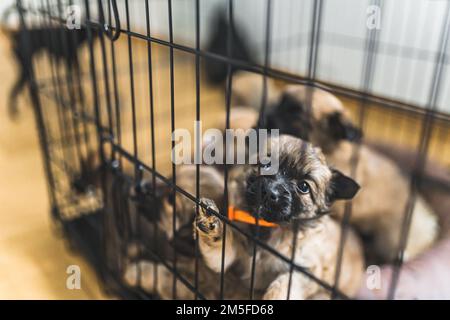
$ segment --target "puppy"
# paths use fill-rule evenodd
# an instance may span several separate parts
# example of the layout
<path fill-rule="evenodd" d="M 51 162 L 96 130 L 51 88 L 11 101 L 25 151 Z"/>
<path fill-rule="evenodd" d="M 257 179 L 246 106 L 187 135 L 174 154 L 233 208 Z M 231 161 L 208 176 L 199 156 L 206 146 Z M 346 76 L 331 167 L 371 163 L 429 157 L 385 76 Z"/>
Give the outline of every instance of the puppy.
<path fill-rule="evenodd" d="M 320 147 L 323 151 L 328 162 L 348 176 L 352 169 L 352 152 L 356 142 L 361 138 L 361 131 L 351 123 L 344 107 L 338 98 L 323 90 L 310 88 L 299 85 L 288 85 L 278 103 L 269 108 L 265 122 L 268 128 L 279 128 L 281 133 L 288 133 L 306 140 Z M 361 184 L 361 191 L 353 201 L 351 221 L 359 230 L 373 239 L 374 249 L 380 259 L 384 262 L 392 261 L 398 252 L 403 219 L 407 204 L 409 193 L 409 180 L 407 176 L 403 175 L 398 166 L 391 160 L 363 144 L 358 149 L 359 159 L 357 164 L 355 179 Z M 420 194 L 416 199 L 409 235 L 404 257 L 408 259 L 413 257 L 430 247 L 435 240 L 438 233 L 438 226 L 437 217 Z M 333 214 L 342 218 L 344 211 L 344 206 L 341 202 L 333 206 Z"/>
<path fill-rule="evenodd" d="M 260 239 L 276 251 L 289 258 L 293 256 L 295 263 L 306 268 L 315 276 L 332 285 L 334 279 L 340 232 L 340 226 L 326 215 L 332 202 L 339 199 L 351 199 L 357 192 L 359 188 L 357 183 L 339 172 L 328 167 L 321 150 L 295 137 L 285 135 L 278 138 L 271 138 L 268 147 L 278 149 L 280 167 L 276 175 L 258 176 L 258 165 L 245 165 L 233 167 L 230 173 L 230 203 L 235 207 L 247 211 L 254 217 L 259 216 L 266 223 L 274 223 L 278 226 L 260 233 Z M 255 287 L 255 298 L 274 299 L 309 299 L 329 297 L 329 293 L 313 280 L 298 271 L 293 272 L 289 297 L 290 265 L 261 248 L 256 256 Z M 199 236 L 199 247 L 206 265 L 212 270 L 219 273 L 222 265 L 223 221 L 211 211 L 220 212 L 212 199 L 202 199 L 206 210 L 201 210 L 194 223 L 194 230 Z M 241 291 L 248 294 L 250 289 L 253 242 L 229 226 L 226 232 L 224 271 L 226 279 L 235 279 L 241 285 L 232 287 L 235 292 Z M 346 294 L 353 295 L 359 287 L 364 263 L 360 243 L 354 234 L 350 232 L 343 255 L 341 276 L 338 288 Z M 241 226 L 251 232 L 255 226 L 247 225 Z M 262 201 L 257 201 L 259 192 Z"/>
<path fill-rule="evenodd" d="M 124 161 L 122 169 L 107 164 L 101 164 L 97 154 L 92 152 L 82 161 L 81 172 L 72 182 L 75 191 L 80 195 L 94 189 L 99 189 L 103 186 L 106 199 L 104 210 L 105 235 L 108 239 L 105 256 L 109 270 L 121 275 L 125 283 L 131 287 L 139 287 L 149 293 L 164 299 L 172 299 L 173 259 L 176 254 L 177 259 L 176 272 L 191 284 L 195 283 L 195 244 L 192 234 L 192 225 L 196 209 L 191 200 L 177 191 L 174 197 L 171 187 L 158 177 L 156 177 L 154 186 L 152 177 L 145 177 L 139 182 L 133 178 L 133 166 Z M 223 203 L 223 177 L 213 166 L 201 166 L 199 173 L 200 195 L 213 199 L 218 203 Z M 199 285 L 198 290 L 208 298 L 213 299 L 219 297 L 219 278 L 198 259 Z M 177 186 L 195 196 L 196 165 L 182 165 L 177 168 Z M 181 281 L 177 281 L 177 298 L 191 299 L 195 297 L 194 292 Z M 173 220 L 173 206 L 175 206 L 176 225 L 174 231 Z"/>
<path fill-rule="evenodd" d="M 147 292 L 158 295 L 162 299 L 173 299 L 172 285 L 173 275 L 170 269 L 159 260 L 163 260 L 169 267 L 173 268 L 172 262 L 175 254 L 177 255 L 177 272 L 192 285 L 195 280 L 195 244 L 192 234 L 192 225 L 196 210 L 194 203 L 185 196 L 178 192 L 174 196 L 170 187 L 163 183 L 158 183 L 155 189 L 158 193 L 156 202 L 149 199 L 145 201 L 147 209 L 141 210 L 141 214 L 145 211 L 149 211 L 149 207 L 156 207 L 158 214 L 156 220 L 157 228 L 164 236 L 159 238 L 155 249 L 154 229 L 154 225 L 141 225 L 141 232 L 142 236 L 141 243 L 133 243 L 129 248 L 129 261 L 123 276 L 126 283 L 131 286 L 139 286 Z M 212 199 L 219 204 L 223 203 L 223 189 L 224 178 L 213 166 L 200 166 L 199 184 L 200 188 L 200 196 Z M 205 266 L 201 259 L 198 259 L 198 291 L 208 299 L 217 299 L 219 295 L 219 277 Z M 182 165 L 177 170 L 177 186 L 195 196 L 196 165 Z M 177 279 L 177 290 L 176 297 L 182 299 L 193 299 L 195 296 L 193 291 L 181 281 Z M 149 250 L 158 254 L 158 261 L 144 257 L 136 256 L 137 251 L 145 252 Z M 174 204 L 176 209 L 176 219 L 175 236 L 173 230 L 173 208 Z M 144 190 L 153 189 L 147 180 L 144 184 Z"/>

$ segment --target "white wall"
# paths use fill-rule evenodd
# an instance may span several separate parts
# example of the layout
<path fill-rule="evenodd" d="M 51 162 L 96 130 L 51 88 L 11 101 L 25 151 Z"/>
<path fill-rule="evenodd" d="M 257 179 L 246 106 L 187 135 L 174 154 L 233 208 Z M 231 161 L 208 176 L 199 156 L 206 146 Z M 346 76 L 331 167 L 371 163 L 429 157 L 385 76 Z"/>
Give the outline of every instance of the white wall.
<path fill-rule="evenodd" d="M 426 105 L 435 64 L 435 57 L 440 45 L 439 41 L 446 7 L 446 1 L 434 0 L 384 0 L 381 9 L 381 27 L 379 31 L 379 49 L 377 53 L 372 88 L 374 93 L 387 97 L 422 106 Z M 367 9 L 371 0 L 324 0 L 317 75 L 319 79 L 358 89 L 362 85 L 365 38 L 367 34 Z M 272 48 L 270 65 L 294 73 L 305 74 L 307 69 L 309 46 L 309 33 L 311 29 L 313 0 L 274 0 L 272 4 Z M 235 21 L 242 28 L 252 45 L 259 49 L 259 61 L 263 61 L 265 34 L 266 0 L 235 0 L 233 4 Z M 188 45 L 193 45 L 195 37 L 195 0 L 173 0 L 174 37 L 177 42 Z M 168 40 L 167 0 L 152 0 L 151 5 L 152 32 Z M 202 44 L 209 34 L 209 26 L 217 8 L 227 6 L 227 0 L 201 0 L 201 32 Z M 441 111 L 450 112 L 450 75 L 444 77 L 438 106 Z M 138 30 L 145 14 L 144 6 L 139 1 L 131 1 L 134 26 Z"/>
<path fill-rule="evenodd" d="M 372 91 L 380 95 L 419 105 L 425 105 L 427 100 L 433 74 L 435 57 L 437 53 L 446 5 L 446 1 L 436 0 L 384 0 L 382 4 L 381 27 L 379 31 L 379 48 L 373 80 Z M 358 89 L 362 82 L 365 37 L 367 33 L 366 21 L 367 17 L 366 10 L 371 0 L 324 0 L 323 13 L 317 75 L 319 79 Z M 313 0 L 272 0 L 272 47 L 270 63 L 273 67 L 304 75 L 307 69 Z M 251 45 L 257 48 L 259 53 L 258 59 L 263 62 L 266 15 L 266 0 L 233 0 L 235 22 L 243 29 Z M 172 0 L 174 40 L 178 43 L 193 46 L 195 38 L 195 0 Z M 151 28 L 151 34 L 168 41 L 168 11 L 167 0 L 149 0 Z M 226 8 L 227 0 L 200 0 L 201 40 L 203 46 L 209 35 L 210 27 L 214 14 L 219 7 Z M 131 30 L 145 33 L 145 1 L 129 0 Z M 439 103 L 439 109 L 450 113 L 450 76 L 446 65 Z M 123 29 L 126 25 L 125 0 L 118 0 Z M 97 1 L 90 1 L 93 16 L 96 15 Z M 5 6 L 9 1 L 2 1 L 0 9 Z M 73 2 L 85 3 L 82 0 Z"/>

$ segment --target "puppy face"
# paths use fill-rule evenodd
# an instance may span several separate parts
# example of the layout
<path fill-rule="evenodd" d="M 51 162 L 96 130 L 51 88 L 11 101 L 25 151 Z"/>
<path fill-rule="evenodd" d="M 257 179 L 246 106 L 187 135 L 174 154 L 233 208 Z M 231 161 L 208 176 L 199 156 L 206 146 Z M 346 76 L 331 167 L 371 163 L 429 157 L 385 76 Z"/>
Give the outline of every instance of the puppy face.
<path fill-rule="evenodd" d="M 313 220 L 328 212 L 330 204 L 337 199 L 351 199 L 360 188 L 356 182 L 337 171 L 329 168 L 321 151 L 303 140 L 287 135 L 282 135 L 278 138 L 272 138 L 272 152 L 274 146 L 278 145 L 279 171 L 271 176 L 258 174 L 259 170 L 258 165 L 249 165 L 244 169 L 241 182 L 242 187 L 241 191 L 245 208 L 254 215 L 271 222 L 282 223 L 288 223 L 294 221 L 305 222 Z"/>
<path fill-rule="evenodd" d="M 340 140 L 358 141 L 362 136 L 361 130 L 353 125 L 347 113 L 339 99 L 333 95 L 323 90 L 300 85 L 292 85 L 287 87 L 284 93 L 279 100 L 269 111 L 266 116 L 266 124 L 269 129 L 279 128 L 281 133 L 289 134 L 311 142 L 321 147 L 326 150 Z"/>

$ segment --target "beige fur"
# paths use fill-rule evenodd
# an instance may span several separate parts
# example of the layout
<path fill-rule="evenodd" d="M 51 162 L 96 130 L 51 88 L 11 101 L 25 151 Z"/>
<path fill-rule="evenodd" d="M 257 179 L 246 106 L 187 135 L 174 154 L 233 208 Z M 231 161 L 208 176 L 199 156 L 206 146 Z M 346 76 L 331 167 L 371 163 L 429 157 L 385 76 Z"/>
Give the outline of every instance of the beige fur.
<path fill-rule="evenodd" d="M 295 263 L 308 269 L 311 274 L 331 285 L 334 281 L 337 253 L 339 242 L 340 228 L 338 224 L 329 217 L 325 216 L 316 224 L 304 230 L 300 230 L 297 235 L 297 244 L 295 254 Z M 263 249 L 259 249 L 256 257 L 255 288 L 256 298 L 283 300 L 288 298 L 287 294 L 290 271 L 290 265 Z M 227 274 L 235 271 L 230 269 L 233 264 L 238 271 L 241 285 L 234 289 L 248 291 L 250 286 L 252 256 L 247 247 L 246 240 L 229 226 L 227 229 L 225 267 Z M 359 241 L 351 231 L 344 251 L 339 289 L 346 294 L 350 296 L 354 295 L 359 288 L 362 277 L 363 264 L 362 253 Z M 221 271 L 222 233 L 223 224 L 216 216 L 209 216 L 209 222 L 218 226 L 209 233 L 204 233 L 199 229 L 201 253 L 207 265 L 213 270 L 217 272 Z M 318 297 L 329 298 L 329 292 L 307 276 L 295 270 L 292 274 L 291 292 L 289 298 L 295 300 L 314 299 Z M 287 257 L 292 257 L 293 231 L 287 227 L 280 227 L 274 230 L 267 244 L 281 254 Z M 203 215 L 199 219 L 206 219 Z"/>
<path fill-rule="evenodd" d="M 355 179 L 363 187 L 354 200 L 352 210 L 351 222 L 361 230 L 374 236 L 374 249 L 381 260 L 386 261 L 391 261 L 397 253 L 400 240 L 402 223 L 406 208 L 409 192 L 409 178 L 402 174 L 401 170 L 394 162 L 366 145 L 362 144 L 359 149 L 359 159 Z M 353 142 L 332 140 L 327 132 L 326 116 L 338 112 L 345 121 L 351 122 L 348 111 L 338 98 L 325 90 L 299 85 L 287 85 L 284 92 L 294 97 L 311 111 L 311 120 L 312 127 L 309 133 L 309 140 L 314 144 L 321 147 L 330 165 L 348 175 L 351 173 L 351 159 L 353 150 L 357 145 Z M 437 217 L 434 212 L 419 193 L 415 201 L 412 220 L 404 258 L 409 259 L 424 251 L 432 245 L 437 237 L 439 229 Z M 236 109 L 234 118 L 240 118 L 239 122 L 247 127 L 252 127 L 248 124 L 256 115 L 256 111 L 254 116 Z M 340 218 L 343 216 L 344 207 L 342 203 L 337 203 L 333 208 L 334 215 Z M 268 90 L 276 90 L 276 94 L 267 94 L 273 96 L 280 96 L 279 91 L 268 86 Z"/>
<path fill-rule="evenodd" d="M 223 186 L 224 180 L 221 174 L 212 167 L 206 166 L 200 166 L 200 195 L 204 197 L 209 197 L 214 199 L 219 202 L 223 194 Z M 195 207 L 190 199 L 178 192 L 176 192 L 176 230 L 185 225 L 191 222 L 195 213 Z M 178 167 L 177 172 L 177 186 L 195 196 L 196 192 L 195 188 L 196 174 L 196 165 L 183 165 Z M 163 203 L 162 213 L 158 224 L 159 228 L 167 234 L 168 239 L 173 239 L 173 206 L 168 197 L 163 197 L 162 201 Z"/>
<path fill-rule="evenodd" d="M 232 90 L 232 105 L 238 105 L 249 106 L 256 110 L 260 109 L 263 102 L 263 75 L 243 71 L 234 73 L 233 77 Z M 267 77 L 266 82 L 267 89 L 266 104 L 267 106 L 276 101 L 279 97 L 280 92 L 272 79 Z"/>
<path fill-rule="evenodd" d="M 323 217 L 301 226 L 296 233 L 291 224 L 281 226 L 273 230 L 265 243 L 286 257 L 291 258 L 293 249 L 293 237 L 296 237 L 295 263 L 308 269 L 313 275 L 333 286 L 340 234 L 340 225 L 328 216 Z M 325 192 L 330 183 L 332 173 L 319 149 L 313 147 L 309 144 L 303 144 L 300 139 L 286 136 L 281 136 L 278 142 L 280 147 L 280 157 L 287 156 L 293 160 L 286 159 L 289 166 L 300 167 L 303 172 L 308 172 L 311 179 L 310 183 L 314 197 L 305 196 L 302 200 L 304 211 L 299 218 L 306 219 L 314 218 L 316 209 L 328 207 Z M 284 262 L 264 249 L 259 249 L 256 258 L 255 287 L 255 297 L 267 299 L 286 299 L 290 274 L 289 264 Z M 224 265 L 227 277 L 238 278 L 241 286 L 234 288 L 248 293 L 250 286 L 252 259 L 252 242 L 228 225 L 226 229 L 226 250 Z M 215 272 L 221 272 L 224 223 L 217 217 L 206 210 L 202 210 L 196 220 L 194 226 L 198 233 L 200 250 L 206 265 Z M 364 264 L 360 242 L 350 230 L 343 255 L 342 268 L 339 289 L 350 296 L 359 288 Z M 304 299 L 329 298 L 329 292 L 305 275 L 297 271 L 293 271 L 290 299 Z M 248 172 L 255 169 L 250 166 L 235 166 L 230 173 L 230 202 L 237 207 L 245 206 L 243 196 Z M 214 201 L 203 199 L 204 205 L 217 211 Z"/>
<path fill-rule="evenodd" d="M 312 101 L 313 106 L 311 110 L 316 121 L 320 121 L 325 116 L 330 114 L 334 112 L 338 112 L 348 116 L 348 112 L 344 107 L 341 101 L 335 96 L 323 90 L 301 85 L 287 85 L 284 92 L 286 92 L 296 96 L 300 101 Z"/>
<path fill-rule="evenodd" d="M 360 229 L 375 236 L 374 244 L 377 252 L 385 261 L 391 261 L 397 253 L 401 234 L 401 228 L 409 194 L 409 178 L 403 175 L 398 167 L 389 159 L 363 144 L 359 148 L 359 159 L 356 169 L 355 179 L 361 186 L 361 190 L 354 199 L 351 222 Z M 294 96 L 305 105 L 310 105 L 313 117 L 310 135 L 310 141 L 322 148 L 329 164 L 349 176 L 351 172 L 351 160 L 353 149 L 358 145 L 347 141 L 331 141 L 323 132 L 322 122 L 325 117 L 333 113 L 340 113 L 344 118 L 348 118 L 347 112 L 338 98 L 322 89 L 312 89 L 299 85 L 291 85 L 286 88 L 286 92 Z M 436 239 L 438 232 L 438 218 L 419 194 L 415 201 L 412 221 L 404 258 L 409 259 L 429 248 Z M 343 203 L 336 203 L 333 209 L 334 214 L 340 218 L 343 214 Z M 312 98 L 308 104 L 308 95 Z"/>
<path fill-rule="evenodd" d="M 245 130 L 250 129 L 257 123 L 258 117 L 258 113 L 253 110 L 248 108 L 248 106 L 233 106 L 230 110 L 230 129 L 241 129 Z M 218 128 L 222 128 L 220 125 Z"/>
<path fill-rule="evenodd" d="M 129 264 L 124 274 L 124 279 L 127 284 L 134 287 L 139 286 L 148 293 L 157 293 L 161 299 L 174 299 L 173 284 L 174 276 L 170 269 L 160 263 L 156 263 L 146 260 L 141 260 Z M 190 285 L 195 286 L 195 258 L 182 258 L 177 261 L 177 272 L 184 280 L 183 282 L 180 278 L 176 278 L 176 299 L 189 300 L 195 299 L 195 293 L 188 287 L 184 281 L 188 282 Z M 200 298 L 213 299 L 220 299 L 220 276 L 205 265 L 200 256 L 198 262 L 198 290 Z M 230 299 L 244 299 L 248 297 L 246 293 L 241 291 L 235 290 L 234 284 L 236 279 L 229 278 L 225 278 L 225 298 Z M 166 261 L 171 266 L 172 268 L 172 261 Z"/>
<path fill-rule="evenodd" d="M 362 230 L 375 235 L 374 245 L 377 252 L 387 261 L 392 260 L 397 252 L 402 228 L 403 219 L 409 194 L 408 180 L 401 173 L 399 169 L 393 162 L 367 147 L 362 145 L 359 150 L 359 160 L 356 170 L 356 178 L 361 185 L 361 192 L 354 198 L 351 221 Z M 438 231 L 437 217 L 422 197 L 418 194 L 414 207 L 412 222 L 410 228 L 407 246 L 405 252 L 404 258 L 409 259 L 429 248 L 436 238 Z M 326 155 L 329 163 L 348 175 L 351 170 L 351 164 L 350 157 L 353 144 L 346 141 L 341 141 L 335 150 Z M 344 212 L 344 207 L 337 202 L 334 207 L 334 213 L 341 218 Z"/>
<path fill-rule="evenodd" d="M 145 252 L 144 244 L 138 243 L 131 243 L 128 248 L 128 257 L 129 261 L 125 269 L 123 276 L 125 283 L 133 287 L 138 286 L 150 293 L 157 293 L 162 299 L 171 299 L 173 295 L 172 291 L 173 276 L 170 270 L 165 265 L 147 260 L 139 259 L 138 252 Z M 170 201 L 171 189 L 165 185 L 158 185 L 157 188 L 163 189 L 161 200 L 160 216 L 157 225 L 159 231 L 164 237 L 157 240 L 163 242 L 158 244 L 157 248 L 151 249 L 157 254 L 172 268 L 174 251 L 169 242 L 174 239 L 173 232 L 173 207 Z M 200 195 L 209 197 L 218 201 L 222 201 L 223 193 L 223 177 L 215 168 L 208 166 L 200 166 Z M 176 231 L 183 227 L 190 227 L 196 211 L 192 201 L 177 191 L 175 199 L 176 209 Z M 219 290 L 217 285 L 218 281 L 217 275 L 204 266 L 199 258 L 199 274 L 199 290 L 207 295 L 209 299 L 217 298 Z M 177 186 L 195 196 L 196 165 L 184 165 L 177 168 Z M 194 284 L 195 258 L 177 254 L 177 272 L 190 283 Z M 141 219 L 141 232 L 143 240 L 147 240 L 147 245 L 153 244 L 154 229 L 152 224 L 146 225 L 145 220 Z M 177 279 L 177 298 L 186 299 L 194 299 L 194 294 L 183 282 Z M 157 281 L 154 282 L 155 269 L 157 274 Z M 191 237 L 192 233 L 190 231 L 187 236 Z"/>
<path fill-rule="evenodd" d="M 298 231 L 295 263 L 305 267 L 317 277 L 333 285 L 340 232 L 340 226 L 330 218 L 326 216 Z M 215 216 L 210 214 L 205 210 L 201 210 L 194 223 L 194 236 L 198 230 L 201 258 L 198 262 L 198 290 L 208 299 L 219 299 L 223 223 Z M 224 299 L 248 299 L 250 295 L 250 287 L 252 251 L 253 243 L 228 226 L 226 243 Z M 260 248 L 257 253 L 254 298 L 277 299 L 286 299 L 289 276 L 289 265 Z M 164 299 L 172 299 L 173 275 L 166 266 L 146 260 L 139 260 L 129 264 L 124 274 L 125 281 L 132 286 L 139 286 L 148 292 L 157 293 Z M 350 230 L 344 253 L 339 289 L 352 296 L 357 290 L 362 276 L 363 260 L 359 241 Z M 295 271 L 292 276 L 293 281 L 290 299 L 306 299 L 329 298 L 329 293 L 303 274 Z M 301 161 L 305 161 L 305 169 L 311 172 L 312 178 L 320 184 L 326 184 L 331 177 L 331 172 L 325 164 L 325 160 L 319 149 L 308 146 L 306 154 L 298 159 L 300 165 Z M 275 229 L 266 244 L 287 257 L 292 256 L 293 231 L 288 225 Z M 221 201 L 223 193 L 223 181 L 220 174 L 212 168 L 201 166 L 202 178 L 208 177 L 203 181 L 209 190 L 209 195 L 214 197 L 215 201 L 209 200 L 203 202 L 213 206 L 214 210 L 219 211 L 215 203 Z M 177 272 L 187 281 L 192 284 L 195 278 L 195 258 L 178 257 Z M 239 178 L 242 178 L 242 167 L 237 167 L 230 172 L 230 198 L 235 203 L 239 202 L 238 197 L 241 192 Z M 188 182 L 196 180 L 192 177 L 193 168 L 186 167 L 177 174 L 180 183 L 186 182 L 185 189 L 190 192 L 194 192 Z M 180 299 L 193 299 L 194 295 L 184 283 L 177 278 L 177 290 L 176 297 Z M 292 138 L 281 137 L 283 150 L 295 153 L 300 152 L 301 146 L 292 142 Z M 188 201 L 184 204 L 177 204 L 177 216 L 184 213 L 189 215 L 194 211 L 192 202 Z M 162 213 L 169 222 L 159 225 L 163 227 L 171 221 L 172 207 L 164 204 Z M 326 190 L 319 185 L 315 190 L 319 205 L 326 206 L 324 197 L 318 196 Z M 205 233 L 198 225 L 207 226 L 209 232 Z M 166 259 L 167 264 L 172 267 L 172 259 Z M 158 279 L 155 284 L 155 273 Z M 244 285 L 236 286 L 236 282 Z"/>

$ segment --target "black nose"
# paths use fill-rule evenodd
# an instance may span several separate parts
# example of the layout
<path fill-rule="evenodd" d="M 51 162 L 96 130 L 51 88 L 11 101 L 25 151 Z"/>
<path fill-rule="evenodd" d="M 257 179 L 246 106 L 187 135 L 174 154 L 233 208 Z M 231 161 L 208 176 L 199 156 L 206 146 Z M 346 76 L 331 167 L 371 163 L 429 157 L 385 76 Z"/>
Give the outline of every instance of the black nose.
<path fill-rule="evenodd" d="M 253 181 L 249 181 L 248 188 L 245 195 L 247 203 L 250 207 L 253 213 L 259 213 L 261 218 L 271 222 L 284 221 L 289 218 L 292 212 L 292 192 L 290 189 L 289 183 L 280 178 L 275 178 L 259 177 Z"/>
<path fill-rule="evenodd" d="M 279 197 L 279 193 L 277 190 L 273 190 L 270 186 L 266 185 L 265 184 L 262 188 L 261 192 L 261 196 L 264 201 L 264 202 L 275 203 L 278 201 Z"/>
<path fill-rule="evenodd" d="M 264 184 L 263 185 L 261 189 L 261 197 L 264 203 L 270 207 L 273 207 L 281 204 L 283 198 L 284 199 L 287 195 L 288 197 L 288 191 L 282 186 L 278 184 L 269 182 Z"/>

